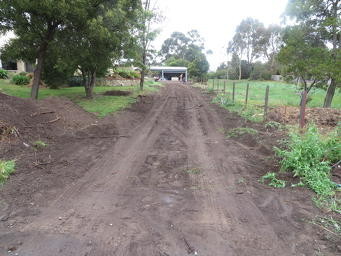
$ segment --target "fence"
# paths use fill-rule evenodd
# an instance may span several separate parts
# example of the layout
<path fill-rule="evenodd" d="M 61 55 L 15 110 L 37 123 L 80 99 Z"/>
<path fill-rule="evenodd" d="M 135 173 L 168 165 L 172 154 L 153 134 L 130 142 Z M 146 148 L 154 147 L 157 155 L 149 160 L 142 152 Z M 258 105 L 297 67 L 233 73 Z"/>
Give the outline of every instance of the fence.
<path fill-rule="evenodd" d="M 262 119 L 262 121 L 267 121 L 269 118 L 269 112 L 272 106 L 301 106 L 300 110 L 299 121 L 300 126 L 304 128 L 305 122 L 305 110 L 307 99 L 306 93 L 300 94 L 299 88 L 286 84 L 282 85 L 276 82 L 276 84 L 272 85 L 266 82 L 257 82 L 239 81 L 221 80 L 216 79 L 201 83 L 205 89 L 215 92 L 222 97 L 228 98 L 231 104 L 230 103 L 231 109 L 248 111 L 253 113 L 258 112 L 255 114 L 263 117 L 256 120 Z M 304 104 L 300 104 L 301 100 L 301 96 Z"/>

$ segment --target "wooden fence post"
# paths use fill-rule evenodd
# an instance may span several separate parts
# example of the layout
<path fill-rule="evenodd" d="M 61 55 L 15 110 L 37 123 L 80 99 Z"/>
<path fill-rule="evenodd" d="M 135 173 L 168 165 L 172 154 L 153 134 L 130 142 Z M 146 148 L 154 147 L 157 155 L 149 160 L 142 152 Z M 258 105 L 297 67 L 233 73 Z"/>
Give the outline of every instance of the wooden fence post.
<path fill-rule="evenodd" d="M 266 89 L 265 98 L 264 113 L 264 121 L 267 121 L 268 110 L 269 94 L 269 86 L 267 86 Z"/>
<path fill-rule="evenodd" d="M 299 124 L 301 129 L 303 129 L 305 125 L 305 114 L 306 106 L 307 96 L 307 92 L 305 89 L 302 93 L 302 99 L 300 109 L 300 119 Z"/>
<path fill-rule="evenodd" d="M 246 107 L 248 103 L 249 87 L 249 83 L 247 83 L 246 92 L 245 105 Z"/>
<path fill-rule="evenodd" d="M 224 82 L 224 86 L 223 93 L 226 94 L 226 79 Z"/>
<path fill-rule="evenodd" d="M 233 86 L 232 99 L 234 103 L 235 101 L 235 82 L 233 82 Z"/>

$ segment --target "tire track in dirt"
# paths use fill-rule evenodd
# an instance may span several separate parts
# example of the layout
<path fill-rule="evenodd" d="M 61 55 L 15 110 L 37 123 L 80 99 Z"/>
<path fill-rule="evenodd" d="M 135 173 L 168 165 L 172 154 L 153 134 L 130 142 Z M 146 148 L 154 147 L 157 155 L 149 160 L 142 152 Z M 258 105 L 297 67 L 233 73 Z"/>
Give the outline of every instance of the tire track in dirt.
<path fill-rule="evenodd" d="M 226 139 L 218 130 L 223 127 L 222 119 L 204 99 L 200 92 L 192 88 L 175 83 L 171 83 L 161 90 L 160 95 L 154 97 L 155 102 L 151 111 L 141 123 L 130 132 L 130 137 L 120 139 L 93 165 L 85 176 L 70 186 L 37 216 L 16 230 L 6 232 L 3 239 L 10 241 L 20 241 L 21 245 L 17 249 L 18 255 L 70 255 L 92 256 L 110 255 L 145 256 L 222 255 L 298 255 L 294 241 L 299 237 L 289 232 L 300 228 L 292 219 L 293 210 L 280 198 L 270 191 L 264 199 L 255 186 L 248 183 L 249 171 L 253 168 L 249 148 Z M 285 224 L 290 226 L 284 233 L 279 233 Z M 267 214 L 268 208 L 274 211 L 271 215 Z M 122 131 L 126 127 L 117 127 Z"/>

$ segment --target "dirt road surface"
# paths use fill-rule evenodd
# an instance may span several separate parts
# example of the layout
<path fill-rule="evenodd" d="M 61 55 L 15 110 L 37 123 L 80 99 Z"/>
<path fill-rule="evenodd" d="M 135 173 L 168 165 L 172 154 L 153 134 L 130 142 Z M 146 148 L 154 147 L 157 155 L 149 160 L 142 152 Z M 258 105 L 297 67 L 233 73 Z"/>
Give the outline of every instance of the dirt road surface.
<path fill-rule="evenodd" d="M 300 193 L 299 189 L 273 189 L 258 182 L 259 176 L 270 170 L 265 161 L 267 150 L 259 150 L 264 145 L 252 145 L 251 141 L 239 142 L 225 137 L 221 130 L 238 126 L 241 121 L 231 114 L 214 106 L 200 90 L 171 82 L 154 97 L 145 99 L 150 106 L 141 119 L 138 109 L 124 112 L 115 123 L 120 135 L 129 135 L 103 145 L 89 142 L 80 149 L 67 153 L 69 158 L 80 158 L 87 147 L 92 148 L 92 156 L 88 155 L 88 165 L 85 172 L 83 166 L 71 166 L 72 172 L 84 172 L 80 177 L 56 190 L 52 185 L 17 211 L 12 217 L 4 218 L 0 227 L 0 255 L 47 256 L 102 256 L 116 255 L 137 256 L 173 256 L 196 255 L 204 256 L 251 255 L 314 255 L 318 249 L 316 229 L 303 219 L 314 215 L 310 192 Z"/>

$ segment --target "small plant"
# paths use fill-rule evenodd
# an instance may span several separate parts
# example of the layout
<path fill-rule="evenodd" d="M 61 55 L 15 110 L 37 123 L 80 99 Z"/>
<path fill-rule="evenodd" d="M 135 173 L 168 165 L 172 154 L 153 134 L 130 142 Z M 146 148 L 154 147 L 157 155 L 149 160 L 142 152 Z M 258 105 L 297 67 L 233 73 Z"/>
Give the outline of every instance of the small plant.
<path fill-rule="evenodd" d="M 246 127 L 238 127 L 240 128 L 235 128 L 228 131 L 227 133 L 227 137 L 231 138 L 235 137 L 239 137 L 245 135 L 245 134 L 249 134 L 254 135 L 258 133 L 258 131 L 252 128 Z"/>
<path fill-rule="evenodd" d="M 277 180 L 276 173 L 272 172 L 268 172 L 268 173 L 261 177 L 260 180 L 261 183 L 265 183 L 265 180 L 269 180 L 269 181 L 268 185 L 277 188 L 284 188 L 286 185 L 286 181 L 278 179 Z"/>
<path fill-rule="evenodd" d="M 26 85 L 30 83 L 30 78 L 26 76 L 20 75 L 15 75 L 14 77 L 13 75 L 12 81 L 17 85 Z"/>
<path fill-rule="evenodd" d="M 185 170 L 188 174 L 192 174 L 197 175 L 201 173 L 201 170 L 198 168 L 190 168 L 192 169 Z"/>
<path fill-rule="evenodd" d="M 270 121 L 265 124 L 265 128 L 270 129 L 279 129 L 281 127 L 281 123 L 274 121 Z"/>
<path fill-rule="evenodd" d="M 38 140 L 34 142 L 33 145 L 34 147 L 38 148 L 42 148 L 47 147 L 47 143 L 44 142 L 40 140 Z"/>
<path fill-rule="evenodd" d="M 0 160 L 0 184 L 5 182 L 8 178 L 15 170 L 15 160 L 7 161 Z"/>
<path fill-rule="evenodd" d="M 0 69 L 0 79 L 8 79 L 8 71 L 4 70 L 5 69 Z"/>

